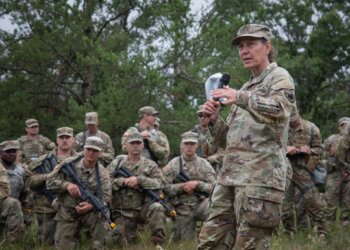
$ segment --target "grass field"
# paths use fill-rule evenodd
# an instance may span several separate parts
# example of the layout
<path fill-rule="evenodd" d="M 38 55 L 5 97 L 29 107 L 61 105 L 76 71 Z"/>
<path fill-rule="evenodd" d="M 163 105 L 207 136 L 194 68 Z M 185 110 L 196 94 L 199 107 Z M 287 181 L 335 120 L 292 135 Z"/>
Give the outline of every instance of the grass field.
<path fill-rule="evenodd" d="M 283 234 L 283 230 L 279 231 L 279 235 L 274 235 L 272 242 L 272 249 L 275 250 L 350 250 L 350 227 L 344 228 L 338 224 L 334 224 L 329 233 L 324 241 L 320 241 L 314 232 L 310 229 L 299 232 L 293 237 Z M 3 238 L 0 242 L 0 249 L 5 250 L 15 250 L 30 249 L 49 250 L 54 249 L 54 247 L 41 245 L 36 239 L 36 226 L 32 226 L 25 234 L 23 241 L 12 244 L 8 244 Z M 163 246 L 164 249 L 171 250 L 189 250 L 196 249 L 196 244 L 195 240 L 188 242 L 175 243 L 171 239 L 171 226 L 169 222 L 167 242 Z M 130 250 L 153 250 L 154 247 L 150 241 L 150 233 L 148 229 L 138 234 L 138 244 L 135 246 L 124 248 Z M 79 249 L 89 249 L 89 244 L 86 238 L 82 236 L 80 243 Z M 108 249 L 122 249 L 111 245 Z"/>

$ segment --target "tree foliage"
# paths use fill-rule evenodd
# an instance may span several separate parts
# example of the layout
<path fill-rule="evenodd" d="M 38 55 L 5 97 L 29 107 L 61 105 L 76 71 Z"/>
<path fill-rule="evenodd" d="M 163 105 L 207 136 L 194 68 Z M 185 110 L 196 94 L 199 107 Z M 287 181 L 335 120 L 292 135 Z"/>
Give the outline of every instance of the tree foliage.
<path fill-rule="evenodd" d="M 242 67 L 236 51 L 230 44 L 235 33 L 242 24 L 253 22 L 265 23 L 273 29 L 273 43 L 278 51 L 277 63 L 291 72 L 296 84 L 297 100 L 301 115 L 319 125 L 324 136 L 336 131 L 336 120 L 342 116 L 350 116 L 349 71 L 350 34 L 349 24 L 350 4 L 345 1 L 286 0 L 282 1 L 245 1 L 213 0 L 205 12 L 195 15 L 190 0 L 146 0 L 116 0 L 104 1 L 90 0 L 62 1 L 46 0 L 20 1 L 8 0 L 0 2 L 0 15 L 11 19 L 14 31 L 0 31 L 0 104 L 2 108 L 0 139 L 16 138 L 23 133 L 24 120 L 33 116 L 40 120 L 42 132 L 54 139 L 56 127 L 71 126 L 78 132 L 84 128 L 83 119 L 84 113 L 93 110 L 99 112 L 102 129 L 111 135 L 118 153 L 122 133 L 137 120 L 137 110 L 142 106 L 151 105 L 160 110 L 161 128 L 169 137 L 173 154 L 178 153 L 179 135 L 194 126 L 197 120 L 195 116 L 196 107 L 205 101 L 203 84 L 208 76 L 217 72 L 228 72 L 231 76 L 231 87 L 239 88 L 249 77 L 249 72 Z"/>

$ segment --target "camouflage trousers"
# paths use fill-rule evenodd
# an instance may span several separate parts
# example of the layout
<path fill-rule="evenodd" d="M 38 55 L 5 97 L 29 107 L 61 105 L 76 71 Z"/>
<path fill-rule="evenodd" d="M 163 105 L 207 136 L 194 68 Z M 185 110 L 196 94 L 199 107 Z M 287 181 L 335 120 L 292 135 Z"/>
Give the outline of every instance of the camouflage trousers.
<path fill-rule="evenodd" d="M 327 220 L 331 223 L 335 221 L 336 217 L 336 211 L 339 206 L 340 210 L 340 222 L 345 226 L 350 224 L 350 180 L 344 180 L 342 176 L 341 171 L 337 170 L 328 174 L 327 179 L 327 184 L 326 188 L 325 197 L 327 204 Z"/>
<path fill-rule="evenodd" d="M 292 181 L 288 189 L 285 194 L 283 202 L 282 211 L 282 221 L 284 226 L 287 231 L 296 233 L 296 221 L 303 221 L 303 217 L 305 213 L 307 214 L 310 219 L 312 226 L 316 226 L 319 234 L 325 234 L 328 232 L 325 218 L 326 206 L 322 199 L 318 190 L 314 184 L 310 174 L 306 169 L 298 168 L 293 170 L 293 176 Z"/>
<path fill-rule="evenodd" d="M 20 202 L 16 199 L 11 197 L 8 197 L 1 200 L 0 201 L 0 231 L 1 231 L 6 234 L 6 238 L 9 242 L 13 242 L 18 240 L 23 236 L 24 230 L 24 226 L 23 213 L 22 211 Z"/>
<path fill-rule="evenodd" d="M 36 215 L 38 223 L 38 237 L 41 243 L 45 243 L 49 245 L 53 245 L 54 243 L 54 237 L 56 229 L 56 221 L 54 220 L 55 214 L 56 213 L 36 213 Z"/>
<path fill-rule="evenodd" d="M 164 242 L 166 234 L 166 221 L 165 210 L 161 204 L 157 202 L 152 202 L 154 203 L 144 205 L 140 210 L 122 210 L 122 213 L 115 211 L 113 213 L 113 219 L 121 230 L 121 235 L 117 241 L 120 246 L 128 246 L 136 243 L 136 238 L 138 230 L 138 226 L 147 223 L 151 231 L 151 239 L 152 243 L 157 244 L 161 244 Z"/>
<path fill-rule="evenodd" d="M 280 216 L 281 204 L 265 200 L 249 197 L 246 195 L 246 187 L 224 186 L 216 183 L 210 201 L 209 215 L 203 226 L 199 236 L 200 242 L 197 249 L 232 249 L 233 245 L 235 249 L 270 249 L 270 241 L 274 229 L 278 227 L 280 220 Z"/>
<path fill-rule="evenodd" d="M 205 198 L 199 202 L 196 206 L 192 206 L 185 204 L 181 204 L 176 207 L 177 214 L 176 218 L 173 222 L 173 232 L 175 241 L 186 240 L 192 240 L 197 237 L 196 230 L 198 230 L 196 222 L 203 222 L 208 217 L 209 211 L 209 199 Z M 185 214 L 181 211 L 186 211 Z M 190 211 L 188 214 L 187 211 Z"/>
<path fill-rule="evenodd" d="M 93 211 L 86 214 L 75 217 L 74 220 L 57 220 L 55 236 L 54 235 L 55 245 L 56 249 L 66 249 L 64 250 L 76 249 L 79 239 L 81 232 L 88 232 L 91 239 L 91 244 L 90 242 L 91 249 L 105 249 L 107 242 L 108 230 L 109 226 L 105 219 L 96 211 Z"/>

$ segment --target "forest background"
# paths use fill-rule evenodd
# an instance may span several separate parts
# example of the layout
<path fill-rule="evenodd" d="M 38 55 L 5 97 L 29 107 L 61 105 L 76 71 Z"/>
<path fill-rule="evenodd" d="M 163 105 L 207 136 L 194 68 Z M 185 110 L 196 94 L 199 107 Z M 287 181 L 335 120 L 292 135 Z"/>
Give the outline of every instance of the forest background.
<path fill-rule="evenodd" d="M 137 111 L 141 106 L 152 105 L 160 112 L 161 130 L 168 136 L 173 156 L 179 153 L 179 135 L 197 124 L 196 111 L 199 105 L 205 102 L 204 83 L 209 76 L 218 72 L 227 72 L 231 77 L 230 87 L 239 88 L 251 75 L 242 66 L 236 49 L 229 44 L 240 26 L 247 23 L 263 23 L 272 28 L 273 36 L 272 41 L 278 52 L 277 64 L 287 69 L 294 79 L 296 86 L 297 103 L 302 117 L 312 121 L 320 128 L 323 138 L 337 131 L 337 120 L 343 116 L 350 116 L 350 3 L 346 1 L 314 0 L 247 1 L 227 0 L 208 0 L 205 8 L 194 10 L 190 8 L 195 0 L 116 0 L 104 1 L 90 0 L 72 1 L 38 0 L 25 1 L 8 0 L 0 2 L 0 17 L 12 21 L 12 31 L 0 29 L 0 141 L 17 138 L 24 133 L 24 120 L 33 117 L 39 120 L 41 133 L 54 140 L 57 127 L 70 126 L 78 133 L 84 129 L 84 113 L 97 110 L 100 118 L 100 128 L 111 136 L 116 150 L 120 154 L 120 139 L 123 132 L 138 120 Z"/>

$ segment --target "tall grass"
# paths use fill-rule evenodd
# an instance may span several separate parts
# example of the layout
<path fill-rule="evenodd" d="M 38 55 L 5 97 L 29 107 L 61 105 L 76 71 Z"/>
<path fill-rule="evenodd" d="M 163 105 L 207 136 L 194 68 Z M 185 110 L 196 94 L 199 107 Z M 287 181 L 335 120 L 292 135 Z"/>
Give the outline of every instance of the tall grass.
<path fill-rule="evenodd" d="M 321 241 L 311 228 L 296 233 L 293 237 L 283 233 L 283 230 L 279 230 L 277 235 L 273 236 L 272 243 L 272 249 L 275 250 L 350 250 L 350 227 L 341 227 L 338 222 L 332 225 L 332 226 L 325 240 Z M 27 230 L 22 241 L 11 244 L 9 244 L 3 236 L 0 241 L 0 250 L 25 250 L 29 249 L 48 250 L 54 249 L 54 247 L 42 245 L 37 239 L 37 230 L 36 225 L 34 225 Z M 109 245 L 108 249 L 142 250 L 154 250 L 155 248 L 150 239 L 150 230 L 144 230 L 138 233 L 138 244 L 132 246 L 121 248 L 111 244 Z M 173 242 L 171 235 L 171 222 L 168 222 L 167 237 L 166 241 L 163 245 L 163 248 L 167 250 L 189 250 L 196 249 L 197 244 L 196 240 L 184 242 Z M 80 242 L 79 249 L 89 249 L 90 245 L 86 236 L 82 235 Z"/>

